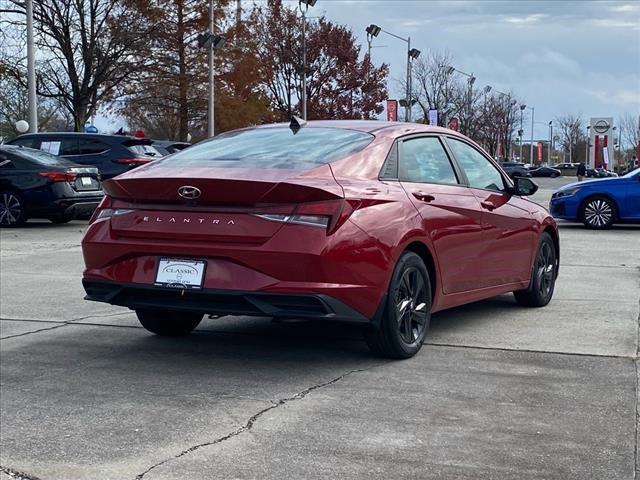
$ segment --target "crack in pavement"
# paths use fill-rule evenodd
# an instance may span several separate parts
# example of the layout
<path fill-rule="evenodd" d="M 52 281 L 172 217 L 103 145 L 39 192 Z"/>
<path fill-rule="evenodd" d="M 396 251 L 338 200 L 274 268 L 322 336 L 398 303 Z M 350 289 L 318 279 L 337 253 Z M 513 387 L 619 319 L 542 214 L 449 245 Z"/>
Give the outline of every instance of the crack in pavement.
<path fill-rule="evenodd" d="M 41 480 L 40 478 L 35 476 L 24 473 L 11 468 L 0 465 L 0 471 L 6 474 L 12 478 L 16 480 Z"/>
<path fill-rule="evenodd" d="M 203 447 L 209 446 L 221 443 L 245 432 L 250 431 L 255 423 L 262 415 L 287 403 L 302 399 L 315 390 L 335 384 L 350 375 L 370 370 L 386 364 L 386 363 L 372 365 L 365 368 L 351 370 L 329 381 L 314 385 L 297 393 L 292 396 L 280 399 L 251 416 L 244 424 L 235 430 L 227 434 L 212 441 L 199 444 L 189 447 L 178 454 L 153 465 L 143 472 L 137 475 L 133 480 L 140 480 L 148 473 L 156 468 L 161 466 L 172 460 L 177 459 Z"/>
<path fill-rule="evenodd" d="M 131 312 L 120 312 L 120 313 L 100 315 L 90 315 L 65 321 L 41 320 L 15 319 L 7 318 L 0 318 L 0 320 L 14 321 L 50 323 L 56 323 L 55 326 L 40 329 L 23 333 L 1 337 L 0 340 L 4 340 L 19 337 L 25 336 L 41 332 L 55 329 L 70 325 L 84 325 L 81 323 L 75 323 L 88 318 L 102 318 L 128 314 Z"/>

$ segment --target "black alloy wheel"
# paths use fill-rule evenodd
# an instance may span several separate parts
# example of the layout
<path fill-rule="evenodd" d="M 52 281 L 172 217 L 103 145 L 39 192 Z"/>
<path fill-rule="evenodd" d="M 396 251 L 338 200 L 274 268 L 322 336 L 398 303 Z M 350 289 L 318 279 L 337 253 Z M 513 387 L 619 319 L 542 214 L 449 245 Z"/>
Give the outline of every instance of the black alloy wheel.
<path fill-rule="evenodd" d="M 369 326 L 365 333 L 365 337 L 370 348 L 375 354 L 389 358 L 408 358 L 416 354 L 420 349 L 429 325 L 432 300 L 430 279 L 423 261 L 418 255 L 412 252 L 405 252 L 398 261 L 390 283 L 385 311 L 378 327 Z"/>
<path fill-rule="evenodd" d="M 552 238 L 547 232 L 542 234 L 532 271 L 530 283 L 527 289 L 514 292 L 515 299 L 520 305 L 532 307 L 541 307 L 547 305 L 551 299 L 554 291 L 558 265 L 556 248 Z"/>
<path fill-rule="evenodd" d="M 24 204 L 20 196 L 14 192 L 10 191 L 2 191 L 0 194 L 0 227 L 14 227 L 19 226 L 25 223 L 26 219 Z"/>
<path fill-rule="evenodd" d="M 608 228 L 612 225 L 615 218 L 616 212 L 615 206 L 611 200 L 605 197 L 599 196 L 598 196 L 587 199 L 581 210 L 581 219 L 586 227 L 594 229 L 604 229 Z"/>

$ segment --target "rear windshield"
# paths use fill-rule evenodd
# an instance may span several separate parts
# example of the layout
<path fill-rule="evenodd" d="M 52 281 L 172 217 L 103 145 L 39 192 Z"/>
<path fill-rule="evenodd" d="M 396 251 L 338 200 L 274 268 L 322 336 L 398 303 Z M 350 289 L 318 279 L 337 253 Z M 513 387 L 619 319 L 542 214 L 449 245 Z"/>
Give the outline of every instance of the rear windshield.
<path fill-rule="evenodd" d="M 58 156 L 36 149 L 28 148 L 24 148 L 17 147 L 7 151 L 38 164 L 48 166 L 58 166 L 62 167 L 73 166 L 73 162 L 67 160 Z"/>
<path fill-rule="evenodd" d="M 137 155 L 144 155 L 158 158 L 166 155 L 160 151 L 157 147 L 149 145 L 143 144 L 138 144 L 127 147 L 130 151 Z"/>
<path fill-rule="evenodd" d="M 295 134 L 287 126 L 247 130 L 225 133 L 176 153 L 162 161 L 162 165 L 236 167 L 303 169 L 327 163 L 364 149 L 375 137 L 368 133 L 344 129 L 303 127 Z"/>

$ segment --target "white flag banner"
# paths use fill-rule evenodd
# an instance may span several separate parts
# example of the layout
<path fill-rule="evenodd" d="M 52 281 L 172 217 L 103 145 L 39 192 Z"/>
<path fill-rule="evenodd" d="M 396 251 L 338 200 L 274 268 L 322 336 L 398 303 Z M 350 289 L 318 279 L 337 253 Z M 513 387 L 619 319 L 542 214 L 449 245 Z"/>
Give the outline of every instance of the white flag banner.
<path fill-rule="evenodd" d="M 438 111 L 437 109 L 433 109 L 428 111 L 428 117 L 429 125 L 433 125 L 437 126 L 438 124 Z"/>

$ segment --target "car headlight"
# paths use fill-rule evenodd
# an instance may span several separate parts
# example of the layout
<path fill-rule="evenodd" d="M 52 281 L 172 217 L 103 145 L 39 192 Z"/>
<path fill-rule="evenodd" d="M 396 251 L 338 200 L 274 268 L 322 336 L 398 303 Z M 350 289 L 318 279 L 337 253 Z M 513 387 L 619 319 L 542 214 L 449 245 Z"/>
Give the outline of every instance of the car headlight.
<path fill-rule="evenodd" d="M 554 198 L 566 197 L 571 196 L 576 194 L 580 189 L 579 187 L 574 187 L 576 188 L 572 188 L 555 192 L 553 195 Z"/>

